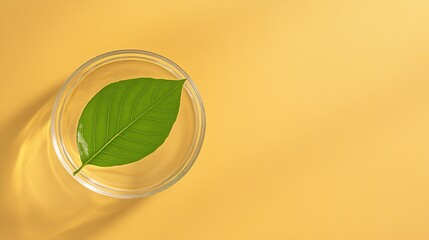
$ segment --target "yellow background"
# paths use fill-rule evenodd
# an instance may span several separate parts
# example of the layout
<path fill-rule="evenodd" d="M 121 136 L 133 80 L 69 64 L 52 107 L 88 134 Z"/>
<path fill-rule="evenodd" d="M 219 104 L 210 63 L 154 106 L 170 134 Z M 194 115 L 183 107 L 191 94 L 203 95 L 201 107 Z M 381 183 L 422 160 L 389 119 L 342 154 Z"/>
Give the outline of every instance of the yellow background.
<path fill-rule="evenodd" d="M 428 240 L 429 234 L 429 2 L 424 0 L 392 1 L 373 0 L 351 1 L 234 1 L 228 0 L 206 1 L 110 1 L 6 1 L 0 3 L 0 239 L 241 239 L 346 240 L 350 239 L 383 240 Z M 167 56 L 184 68 L 194 79 L 205 102 L 207 117 L 207 131 L 205 143 L 196 164 L 180 182 L 164 192 L 145 199 L 116 200 L 93 193 L 76 182 L 61 168 L 52 151 L 48 135 L 49 113 L 54 96 L 69 74 L 85 61 L 104 52 L 125 48 L 145 49 Z"/>

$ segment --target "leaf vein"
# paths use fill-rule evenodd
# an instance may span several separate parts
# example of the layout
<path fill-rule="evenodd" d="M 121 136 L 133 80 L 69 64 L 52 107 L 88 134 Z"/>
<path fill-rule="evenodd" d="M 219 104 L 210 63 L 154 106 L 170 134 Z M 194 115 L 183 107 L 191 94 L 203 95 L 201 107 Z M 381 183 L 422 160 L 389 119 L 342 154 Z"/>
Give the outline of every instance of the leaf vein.
<path fill-rule="evenodd" d="M 93 131 L 92 134 L 93 151 L 95 151 L 96 147 L 96 142 L 95 135 L 96 129 L 97 123 L 96 125 L 97 119 L 97 118 L 99 107 L 101 101 L 102 95 L 97 98 L 98 101 L 97 102 L 96 109 L 94 115 Z"/>
<path fill-rule="evenodd" d="M 109 129 L 110 119 L 111 102 L 113 98 L 116 93 L 117 89 L 115 89 L 109 99 L 108 108 L 107 118 L 106 129 L 105 142 L 107 142 L 108 137 L 109 133 Z"/>
<path fill-rule="evenodd" d="M 123 95 L 122 99 L 121 100 L 120 109 L 119 107 L 119 112 L 118 116 L 119 116 L 117 124 L 116 130 L 117 132 L 120 124 L 120 123 L 122 111 L 123 104 L 128 92 L 129 92 L 130 89 L 135 85 L 136 81 L 134 81 L 128 88 Z"/>
<path fill-rule="evenodd" d="M 111 144 L 123 149 L 139 153 L 142 153 L 146 151 L 139 150 L 124 146 L 115 142 L 112 142 Z"/>
<path fill-rule="evenodd" d="M 161 132 L 147 132 L 136 130 L 137 129 L 128 128 L 127 130 L 141 134 L 148 135 L 158 135 L 163 133 Z"/>
<path fill-rule="evenodd" d="M 118 136 L 128 140 L 142 144 L 150 146 L 152 146 L 154 145 L 146 142 L 145 142 L 135 139 L 131 138 L 121 135 Z"/>
<path fill-rule="evenodd" d="M 140 117 L 139 120 L 145 120 L 157 122 L 167 123 L 171 121 L 160 119 L 156 119 L 144 117 Z"/>
<path fill-rule="evenodd" d="M 136 103 L 137 103 L 140 98 L 141 94 L 143 94 L 143 92 L 147 89 L 150 84 L 151 86 L 151 83 L 147 83 L 144 88 L 143 88 L 139 94 L 136 98 L 134 102 L 132 107 L 131 120 L 133 120 L 135 108 Z"/>

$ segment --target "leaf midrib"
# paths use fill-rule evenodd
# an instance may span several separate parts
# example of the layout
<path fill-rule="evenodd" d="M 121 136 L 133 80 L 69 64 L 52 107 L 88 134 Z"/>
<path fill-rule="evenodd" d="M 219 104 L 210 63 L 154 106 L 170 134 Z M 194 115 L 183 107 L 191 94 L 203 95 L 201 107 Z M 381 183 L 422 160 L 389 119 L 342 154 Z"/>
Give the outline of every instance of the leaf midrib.
<path fill-rule="evenodd" d="M 141 117 L 150 110 L 161 102 L 167 97 L 175 90 L 181 85 L 177 85 L 169 92 L 163 97 L 146 110 L 133 120 L 116 134 L 107 142 L 90 158 L 79 167 L 74 173 L 75 175 L 81 169 L 85 166 L 93 159 L 106 147 L 123 132 L 126 130 L 133 124 Z"/>

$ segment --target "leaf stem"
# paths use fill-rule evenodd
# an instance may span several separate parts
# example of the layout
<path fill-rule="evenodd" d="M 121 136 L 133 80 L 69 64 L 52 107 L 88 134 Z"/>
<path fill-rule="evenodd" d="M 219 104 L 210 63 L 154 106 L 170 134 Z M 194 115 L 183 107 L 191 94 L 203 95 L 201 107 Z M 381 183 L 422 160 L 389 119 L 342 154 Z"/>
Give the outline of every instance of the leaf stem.
<path fill-rule="evenodd" d="M 73 172 L 73 176 L 74 176 L 81 171 L 84 166 L 86 166 L 86 163 L 85 163 L 81 165 L 77 170 Z"/>

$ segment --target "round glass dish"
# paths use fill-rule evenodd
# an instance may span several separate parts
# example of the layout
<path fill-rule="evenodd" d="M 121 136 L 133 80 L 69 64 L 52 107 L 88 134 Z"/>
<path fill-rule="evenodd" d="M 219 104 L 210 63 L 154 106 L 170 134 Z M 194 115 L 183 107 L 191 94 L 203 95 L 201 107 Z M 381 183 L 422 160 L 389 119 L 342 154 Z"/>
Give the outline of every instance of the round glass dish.
<path fill-rule="evenodd" d="M 89 100 L 99 91 L 108 84 L 121 80 L 142 77 L 147 77 L 177 80 L 186 79 L 183 89 L 181 103 L 177 119 L 166 141 L 154 152 L 140 161 L 126 165 L 111 167 L 100 167 L 88 165 L 73 177 L 83 185 L 93 191 L 108 196 L 120 198 L 134 198 L 147 196 L 161 191 L 171 186 L 184 176 L 194 163 L 200 151 L 203 142 L 205 130 L 205 116 L 204 107 L 199 93 L 194 83 L 187 73 L 176 64 L 167 58 L 151 52 L 139 50 L 120 50 L 106 53 L 96 57 L 85 63 L 76 70 L 63 85 L 58 95 L 52 111 L 51 124 L 51 137 L 55 151 L 61 163 L 70 175 L 79 167 L 81 163 L 76 141 L 76 134 L 79 117 Z"/>

